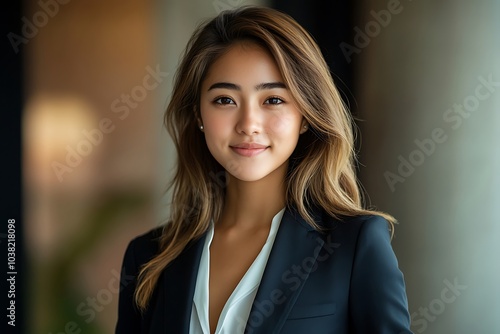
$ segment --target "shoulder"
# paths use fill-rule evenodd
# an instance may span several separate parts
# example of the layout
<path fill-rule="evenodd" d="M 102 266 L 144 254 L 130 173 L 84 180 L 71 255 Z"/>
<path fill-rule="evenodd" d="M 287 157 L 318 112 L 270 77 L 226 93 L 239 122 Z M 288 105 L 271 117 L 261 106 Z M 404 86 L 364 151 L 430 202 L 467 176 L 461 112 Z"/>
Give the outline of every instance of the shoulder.
<path fill-rule="evenodd" d="M 152 249 L 158 246 L 158 242 L 164 228 L 163 226 L 159 226 L 150 230 L 147 232 L 136 237 L 131 240 L 130 245 L 141 247 L 143 247 L 147 249 L 150 248 Z"/>
<path fill-rule="evenodd" d="M 410 322 L 404 276 L 399 268 L 398 261 L 391 244 L 390 226 L 388 221 L 379 215 L 354 217 L 339 224 L 338 230 L 349 236 L 352 242 L 350 246 L 352 258 L 350 276 L 350 311 L 356 332 L 373 332 L 374 328 L 384 333 L 388 332 L 401 333 L 410 328 Z"/>
<path fill-rule="evenodd" d="M 352 282 L 357 282 L 355 278 L 359 278 L 359 283 L 362 285 L 366 277 L 370 277 L 371 281 L 373 282 L 378 280 L 382 287 L 384 281 L 388 281 L 392 278 L 397 281 L 401 279 L 401 273 L 398 267 L 398 262 L 391 244 L 390 224 L 384 217 L 376 215 L 360 215 L 358 216 L 338 218 L 329 217 L 323 221 L 328 226 L 327 235 L 331 235 L 331 239 L 339 244 L 339 252 L 350 259 L 351 267 Z"/>
<path fill-rule="evenodd" d="M 384 217 L 377 215 L 363 215 L 351 216 L 333 217 L 324 213 L 322 218 L 321 227 L 325 229 L 326 233 L 333 233 L 339 235 L 339 234 L 349 239 L 354 239 L 357 241 L 367 241 L 371 239 L 376 239 L 388 241 L 390 244 L 391 234 L 391 227 L 389 222 Z"/>
<path fill-rule="evenodd" d="M 391 244 L 390 224 L 384 217 L 376 215 L 360 215 L 349 217 L 332 217 L 328 216 L 322 221 L 327 239 L 329 238 L 340 245 L 339 253 L 350 259 L 352 269 L 359 272 L 366 273 L 375 270 L 379 273 L 383 273 L 382 267 L 389 271 L 398 268 L 397 259 Z"/>
<path fill-rule="evenodd" d="M 338 244 L 337 252 L 341 257 L 349 276 L 349 305 L 350 319 L 355 332 L 366 333 L 407 333 L 410 327 L 410 322 L 404 277 L 399 268 L 397 259 L 391 244 L 390 224 L 384 217 L 376 215 L 363 215 L 337 218 L 324 215 L 322 221 L 323 225 L 331 239 Z"/>
<path fill-rule="evenodd" d="M 162 233 L 162 227 L 158 227 L 136 237 L 130 241 L 124 255 L 120 280 L 122 283 L 119 294 L 118 305 L 118 318 L 116 326 L 116 333 L 136 333 L 141 332 L 141 327 L 144 323 L 141 313 L 136 306 L 134 295 L 136 287 L 138 274 L 142 265 L 146 263 L 157 253 L 159 246 L 159 239 Z"/>
<path fill-rule="evenodd" d="M 137 269 L 143 264 L 147 262 L 156 255 L 159 249 L 159 243 L 162 232 L 164 227 L 160 226 L 149 231 L 143 234 L 136 237 L 130 241 L 125 252 L 124 260 L 124 264 Z"/>

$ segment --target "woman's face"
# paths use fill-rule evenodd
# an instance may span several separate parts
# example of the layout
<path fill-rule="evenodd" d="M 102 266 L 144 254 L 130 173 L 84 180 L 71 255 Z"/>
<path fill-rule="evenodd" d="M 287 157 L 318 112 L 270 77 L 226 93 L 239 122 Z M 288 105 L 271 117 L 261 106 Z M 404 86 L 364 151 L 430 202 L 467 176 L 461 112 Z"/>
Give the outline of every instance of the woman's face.
<path fill-rule="evenodd" d="M 285 172 L 287 167 L 286 163 L 296 146 L 300 134 L 305 131 L 305 121 L 295 105 L 273 58 L 266 50 L 252 42 L 243 42 L 234 45 L 211 65 L 202 86 L 200 105 L 200 125 L 203 125 L 206 142 L 211 154 L 233 177 L 245 181 L 257 181 L 277 171 Z"/>

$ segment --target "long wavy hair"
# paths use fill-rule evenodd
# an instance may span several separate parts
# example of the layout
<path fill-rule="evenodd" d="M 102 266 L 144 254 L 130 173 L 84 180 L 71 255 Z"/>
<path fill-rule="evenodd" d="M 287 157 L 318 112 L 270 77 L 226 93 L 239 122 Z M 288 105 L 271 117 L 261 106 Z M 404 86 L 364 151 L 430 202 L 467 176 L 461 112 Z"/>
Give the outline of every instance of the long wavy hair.
<path fill-rule="evenodd" d="M 266 48 L 274 58 L 286 85 L 303 116 L 309 124 L 309 130 L 300 136 L 298 144 L 291 157 L 286 177 L 286 202 L 288 207 L 294 207 L 309 224 L 319 230 L 308 209 L 313 204 L 322 208 L 330 215 L 335 217 L 374 214 L 380 215 L 387 219 L 392 232 L 394 219 L 385 213 L 364 209 L 355 173 L 355 158 L 353 121 L 334 84 L 328 67 L 318 46 L 308 32 L 289 16 L 273 9 L 260 7 L 244 7 L 229 11 L 225 11 L 198 27 L 189 41 L 176 74 L 172 97 L 165 114 L 165 124 L 177 149 L 177 165 L 170 187 L 172 191 L 171 216 L 160 237 L 159 253 L 141 268 L 135 292 L 135 300 L 139 309 L 146 309 L 159 277 L 166 266 L 180 254 L 188 243 L 201 237 L 208 230 L 211 219 L 217 221 L 223 207 L 225 191 L 224 169 L 212 156 L 208 149 L 203 134 L 198 128 L 199 106 L 202 83 L 211 64 L 234 44 L 243 41 L 251 40 Z"/>

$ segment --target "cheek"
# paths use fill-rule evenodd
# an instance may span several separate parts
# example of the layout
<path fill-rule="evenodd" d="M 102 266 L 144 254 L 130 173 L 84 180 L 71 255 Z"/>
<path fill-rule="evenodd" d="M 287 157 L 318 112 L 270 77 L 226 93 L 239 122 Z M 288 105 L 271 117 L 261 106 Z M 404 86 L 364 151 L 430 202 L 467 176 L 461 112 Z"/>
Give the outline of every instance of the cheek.
<path fill-rule="evenodd" d="M 210 138 L 215 138 L 223 136 L 230 129 L 231 123 L 229 119 L 223 115 L 219 115 L 218 111 L 207 109 L 202 110 L 201 114 L 202 118 L 202 122 L 205 129 L 205 133 L 207 140 Z"/>
<path fill-rule="evenodd" d="M 280 115 L 279 113 L 272 116 L 269 122 L 269 126 L 268 131 L 272 134 L 279 136 L 285 135 L 288 136 L 296 134 L 298 135 L 300 128 L 301 118 L 300 116 L 281 113 Z"/>
<path fill-rule="evenodd" d="M 205 132 L 206 141 L 215 140 L 219 141 L 227 138 L 231 129 L 230 125 L 226 120 L 222 118 L 218 120 L 213 118 L 212 118 L 204 122 Z"/>
<path fill-rule="evenodd" d="M 218 110 L 213 110 L 209 109 L 201 112 L 202 117 L 203 125 L 208 129 L 212 131 L 219 131 L 227 127 L 230 122 L 230 120 L 228 116 L 223 114 Z"/>

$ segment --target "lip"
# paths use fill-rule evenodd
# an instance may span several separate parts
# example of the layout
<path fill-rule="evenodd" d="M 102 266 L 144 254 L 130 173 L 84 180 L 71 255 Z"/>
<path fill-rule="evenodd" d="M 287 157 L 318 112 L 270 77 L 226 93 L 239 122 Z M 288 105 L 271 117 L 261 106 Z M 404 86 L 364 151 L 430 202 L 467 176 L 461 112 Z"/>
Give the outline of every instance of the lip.
<path fill-rule="evenodd" d="M 269 146 L 264 145 L 256 143 L 239 143 L 241 144 L 231 145 L 230 147 L 234 152 L 240 155 L 247 157 L 251 157 L 259 154 L 265 151 Z"/>

